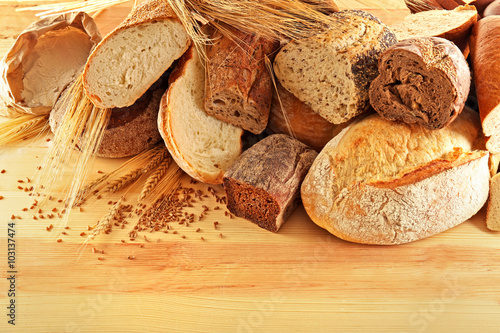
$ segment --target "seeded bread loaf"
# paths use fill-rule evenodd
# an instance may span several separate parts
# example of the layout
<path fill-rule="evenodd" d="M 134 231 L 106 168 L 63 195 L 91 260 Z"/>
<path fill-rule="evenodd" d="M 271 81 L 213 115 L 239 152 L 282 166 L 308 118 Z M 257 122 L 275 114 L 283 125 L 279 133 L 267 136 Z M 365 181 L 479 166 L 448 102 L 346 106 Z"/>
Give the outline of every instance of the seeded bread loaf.
<path fill-rule="evenodd" d="M 421 239 L 449 229 L 467 220 L 481 209 L 488 197 L 489 183 L 488 152 L 475 150 L 474 144 L 480 135 L 480 122 L 476 113 L 466 108 L 453 123 L 440 130 L 428 130 L 419 125 L 388 121 L 376 114 L 367 117 L 349 126 L 327 144 L 316 159 L 302 185 L 301 192 L 303 204 L 307 213 L 314 222 L 340 238 L 353 242 L 388 245 L 405 243 Z"/>
<path fill-rule="evenodd" d="M 311 109 L 308 105 L 298 99 L 292 94 L 282 87 L 281 83 L 277 82 L 277 86 L 273 96 L 273 100 L 269 119 L 268 128 L 275 133 L 282 133 L 290 135 L 319 152 L 329 141 L 345 127 L 344 124 L 336 125 L 329 122 Z"/>
<path fill-rule="evenodd" d="M 340 124 L 367 110 L 369 106 L 368 91 L 370 83 L 378 75 L 377 62 L 379 55 L 388 47 L 396 42 L 395 36 L 388 28 L 372 15 L 366 12 L 357 10 L 349 10 L 331 14 L 337 26 L 314 36 L 290 42 L 281 49 L 274 60 L 274 68 L 276 76 L 284 87 L 302 101 L 311 107 L 313 111 L 334 124 Z"/>
<path fill-rule="evenodd" d="M 244 152 L 228 170 L 225 174 L 223 182 L 227 200 L 227 208 L 234 214 L 249 220 L 263 228 L 276 233 L 300 201 L 299 193 L 301 184 L 314 159 L 318 155 L 315 151 L 289 136 L 282 134 L 274 134 L 262 140 Z"/>
<path fill-rule="evenodd" d="M 500 79 L 500 69 L 498 60 L 500 40 L 500 16 L 491 16 L 481 19 L 475 26 L 471 35 L 472 62 L 478 105 L 482 123 L 482 127 L 484 134 L 488 139 L 486 143 L 486 148 L 492 153 L 500 153 L 500 86 L 498 83 Z"/>
<path fill-rule="evenodd" d="M 478 14 L 474 6 L 463 5 L 451 10 L 436 10 L 426 11 L 415 14 L 409 15 L 402 21 L 391 26 L 391 30 L 395 33 L 399 41 L 410 38 L 425 37 L 439 37 L 447 39 L 455 43 L 461 50 L 466 58 L 469 53 L 469 47 L 468 38 L 473 25 L 477 22 Z"/>
<path fill-rule="evenodd" d="M 273 90 L 271 74 L 266 66 L 266 57 L 276 50 L 279 45 L 277 41 L 270 40 L 251 34 L 246 34 L 230 27 L 224 26 L 232 36 L 230 37 L 222 33 L 217 29 L 211 29 L 210 37 L 214 43 L 207 45 L 205 109 L 207 113 L 221 120 L 239 127 L 256 134 L 261 133 L 267 125 Z"/>
<path fill-rule="evenodd" d="M 374 109 L 383 117 L 390 120 L 397 120 L 409 123 L 417 123 L 429 129 L 438 129 L 442 128 L 454 120 L 463 109 L 468 96 L 471 80 L 469 67 L 460 50 L 451 42 L 442 38 L 430 37 L 422 38 L 406 39 L 392 46 L 383 53 L 379 60 L 379 70 L 380 74 L 372 83 L 370 89 L 370 101 Z"/>
<path fill-rule="evenodd" d="M 100 145 L 96 155 L 100 157 L 111 158 L 119 158 L 133 156 L 156 145 L 161 139 L 157 124 L 158 115 L 161 98 L 167 88 L 167 74 L 158 80 L 151 88 L 132 105 L 128 107 L 112 109 L 110 119 L 105 131 Z M 64 90 L 50 114 L 49 121 L 53 134 L 57 131 L 68 108 L 69 94 L 69 87 Z"/>
<path fill-rule="evenodd" d="M 169 79 L 170 84 L 169 88 L 162 98 L 158 120 L 158 127 L 168 149 L 178 166 L 193 178 L 205 183 L 216 184 L 221 184 L 224 173 L 241 154 L 243 130 L 235 126 L 228 124 L 208 115 L 204 109 L 205 72 L 204 65 L 193 45 L 181 58 Z"/>
<path fill-rule="evenodd" d="M 149 0 L 138 5 L 120 25 L 105 37 L 99 45 L 94 49 L 87 62 L 83 76 L 84 88 L 88 97 L 97 106 L 103 108 L 113 108 L 130 106 L 171 66 L 173 62 L 185 52 L 191 43 L 190 38 L 166 1 L 160 0 Z"/>

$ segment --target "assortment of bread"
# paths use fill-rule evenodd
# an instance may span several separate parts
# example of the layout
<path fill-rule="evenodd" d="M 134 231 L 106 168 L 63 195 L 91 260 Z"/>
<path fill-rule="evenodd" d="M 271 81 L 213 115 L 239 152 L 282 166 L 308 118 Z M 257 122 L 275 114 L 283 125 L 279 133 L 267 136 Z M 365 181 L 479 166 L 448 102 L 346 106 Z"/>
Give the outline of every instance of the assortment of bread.
<path fill-rule="evenodd" d="M 137 154 L 162 138 L 177 165 L 193 178 L 205 183 L 225 185 L 228 210 L 274 232 L 278 231 L 301 199 L 312 221 L 342 239 L 367 244 L 399 244 L 417 240 L 439 233 L 467 220 L 483 207 L 490 192 L 490 153 L 500 153 L 500 111 L 496 80 L 500 75 L 496 51 L 500 29 L 500 17 L 493 16 L 479 20 L 475 7 L 441 0 L 426 1 L 428 11 L 411 15 L 399 24 L 389 28 L 373 15 L 359 10 L 336 11 L 336 4 L 324 0 L 324 15 L 330 15 L 331 27 L 305 38 L 281 43 L 230 27 L 221 22 L 207 28 L 213 38 L 202 54 L 172 9 L 163 0 L 149 0 L 135 8 L 126 20 L 94 47 L 95 37 L 86 42 L 83 81 L 86 94 L 97 107 L 114 109 L 100 153 L 104 157 L 119 157 Z M 59 86 L 45 104 L 32 98 L 34 104 L 28 104 L 28 95 L 39 96 L 38 85 L 26 70 L 25 81 L 4 95 L 16 100 L 13 104 L 39 112 L 37 108 L 52 109 L 51 124 L 55 132 L 64 111 L 64 86 Z M 496 175 L 491 182 L 491 194 L 487 217 L 490 228 L 499 230 L 500 182 Z M 471 86 L 471 74 L 466 60 L 470 31 L 474 25 L 471 42 L 473 70 L 481 116 L 464 106 Z M 266 129 L 276 132 L 242 152 L 242 136 L 246 130 L 257 135 Z M 167 70 L 171 70 L 167 85 L 153 85 Z M 72 65 L 71 78 L 80 72 L 84 63 Z M 20 68 L 30 69 L 27 59 Z"/>

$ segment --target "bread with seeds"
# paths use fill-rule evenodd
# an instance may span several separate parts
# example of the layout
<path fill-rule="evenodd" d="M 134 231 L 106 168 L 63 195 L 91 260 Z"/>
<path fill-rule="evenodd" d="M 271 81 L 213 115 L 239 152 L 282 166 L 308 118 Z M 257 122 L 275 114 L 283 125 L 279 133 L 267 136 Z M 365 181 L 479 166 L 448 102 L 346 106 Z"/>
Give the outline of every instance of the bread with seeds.
<path fill-rule="evenodd" d="M 366 12 L 358 10 L 348 10 L 332 14 L 333 21 L 331 29 L 311 37 L 293 41 L 284 46 L 277 55 L 274 62 L 274 71 L 281 84 L 299 99 L 307 104 L 317 113 L 332 123 L 337 124 L 343 123 L 367 110 L 369 106 L 368 91 L 370 83 L 378 75 L 377 62 L 379 55 L 387 48 L 396 42 L 396 37 L 385 25 L 372 15 Z"/>

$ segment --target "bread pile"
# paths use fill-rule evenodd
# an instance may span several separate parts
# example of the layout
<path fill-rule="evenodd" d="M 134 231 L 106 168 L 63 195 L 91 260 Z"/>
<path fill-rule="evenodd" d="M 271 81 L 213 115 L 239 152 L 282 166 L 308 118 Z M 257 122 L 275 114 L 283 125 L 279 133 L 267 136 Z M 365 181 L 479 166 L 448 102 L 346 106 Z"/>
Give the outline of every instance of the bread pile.
<path fill-rule="evenodd" d="M 205 57 L 199 54 L 180 21 L 163 0 L 149 0 L 134 9 L 127 19 L 96 46 L 86 62 L 83 78 L 85 92 L 96 106 L 113 109 L 113 114 L 124 121 L 114 121 L 116 135 L 110 137 L 108 146 L 117 146 L 111 151 L 102 151 L 102 156 L 115 157 L 135 154 L 162 138 L 175 161 L 189 176 L 206 183 L 224 185 L 229 211 L 276 233 L 301 199 L 307 213 L 316 224 L 345 240 L 369 244 L 402 244 L 439 233 L 467 220 L 481 209 L 488 198 L 490 185 L 489 153 L 500 153 L 500 92 L 496 83 L 500 78 L 496 48 L 500 34 L 500 21 L 495 17 L 478 20 L 477 10 L 472 6 L 427 11 L 412 15 L 396 26 L 388 27 L 373 15 L 361 10 L 337 11 L 330 1 L 325 1 L 325 15 L 331 15 L 331 25 L 320 32 L 299 40 L 278 41 L 238 30 L 221 22 L 205 28 L 214 41 L 205 47 Z M 471 71 L 466 60 L 470 43 L 480 115 L 465 106 L 471 84 Z M 488 220 L 499 220 L 500 181 L 496 180 L 492 185 Z M 243 152 L 242 137 L 245 131 L 266 138 Z M 60 102 L 55 109 L 51 121 L 55 130 L 64 108 Z M 500 223 L 489 223 L 490 228 L 499 228 Z M 151 85 L 162 77 L 163 84 Z"/>

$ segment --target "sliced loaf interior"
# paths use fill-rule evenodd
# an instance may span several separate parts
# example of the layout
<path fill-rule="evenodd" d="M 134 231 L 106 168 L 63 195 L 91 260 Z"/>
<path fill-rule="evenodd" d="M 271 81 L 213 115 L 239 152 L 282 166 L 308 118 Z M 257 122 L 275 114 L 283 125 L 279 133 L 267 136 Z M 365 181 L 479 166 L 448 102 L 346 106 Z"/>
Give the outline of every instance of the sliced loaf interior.
<path fill-rule="evenodd" d="M 159 130 L 173 158 L 184 171 L 194 178 L 205 183 L 220 184 L 225 171 L 229 168 L 241 153 L 242 146 L 241 139 L 244 130 L 226 123 L 206 114 L 204 106 L 205 69 L 194 47 L 191 47 L 179 61 L 178 65 L 172 74 L 170 87 L 163 97 L 160 107 L 159 122 Z"/>

